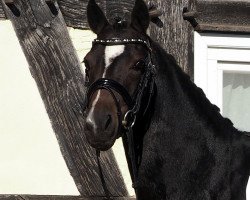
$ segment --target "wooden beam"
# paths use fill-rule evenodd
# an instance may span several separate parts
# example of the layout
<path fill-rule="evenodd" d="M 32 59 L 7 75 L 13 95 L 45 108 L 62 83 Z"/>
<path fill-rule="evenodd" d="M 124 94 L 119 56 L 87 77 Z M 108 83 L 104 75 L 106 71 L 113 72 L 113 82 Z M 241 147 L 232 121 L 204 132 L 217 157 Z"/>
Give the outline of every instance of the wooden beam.
<path fill-rule="evenodd" d="M 182 69 L 192 77 L 193 77 L 193 31 L 192 27 L 188 22 L 183 19 L 183 9 L 186 8 L 191 10 L 193 5 L 191 1 L 183 0 L 170 0 L 166 1 L 162 0 L 157 0 L 153 2 L 156 3 L 157 7 L 164 14 L 159 18 L 163 21 L 164 27 L 161 29 L 155 25 L 151 23 L 150 30 L 150 35 L 153 39 L 161 44 L 168 53 L 172 55 L 176 58 L 177 62 L 182 68 Z"/>
<path fill-rule="evenodd" d="M 67 25 L 68 26 L 80 29 L 86 29 L 88 28 L 87 19 L 86 9 L 88 1 L 89 0 L 80 0 L 76 1 L 68 0 L 61 0 L 59 1 L 58 2 L 59 6 L 62 13 L 65 21 Z"/>
<path fill-rule="evenodd" d="M 184 17 L 189 15 L 189 19 L 195 18 L 198 23 L 193 23 L 193 20 L 190 21 L 197 31 L 211 31 L 234 32 L 244 32 L 249 33 L 250 31 L 249 18 L 250 8 L 248 0 L 237 1 L 231 0 L 216 0 L 212 1 L 208 0 L 184 0 L 185 4 L 191 2 L 197 6 L 192 10 L 185 12 Z M 88 29 L 88 25 L 86 19 L 86 7 L 88 0 L 59 0 L 58 3 L 61 10 L 63 14 L 67 25 L 71 27 L 83 29 Z M 134 4 L 134 0 L 123 0 L 125 1 L 117 0 L 97 0 L 104 10 L 108 6 L 107 13 L 108 18 L 111 20 L 119 13 L 125 16 L 126 19 L 130 19 L 130 13 L 132 9 Z M 0 3 L 0 19 L 6 19 L 2 5 Z M 15 0 L 5 0 L 5 2 L 10 3 Z M 181 12 L 184 7 L 183 7 L 178 11 L 174 11 L 175 13 L 180 11 Z M 48 1 L 55 1 L 53 0 L 45 0 Z M 193 15 L 195 12 L 195 16 Z"/>
<path fill-rule="evenodd" d="M 0 195 L 0 200 L 102 200 L 105 198 L 103 197 L 92 197 L 74 196 L 51 196 L 33 195 Z M 123 197 L 114 197 L 111 199 L 116 200 L 136 200 L 135 198 Z"/>
<path fill-rule="evenodd" d="M 67 25 L 71 27 L 82 29 L 88 29 L 89 27 L 87 23 L 87 16 L 86 11 L 88 0 L 80 0 L 76 1 L 68 0 L 59 0 L 58 3 Z M 112 23 L 114 18 L 117 16 L 125 17 L 125 19 L 129 21 L 130 19 L 131 12 L 133 8 L 134 4 L 134 0 L 122 0 L 124 1 L 118 0 L 96 0 L 96 1 L 105 13 L 109 21 Z"/>
<path fill-rule="evenodd" d="M 0 20 L 4 20 L 8 18 L 7 17 L 5 13 L 3 3 L 8 5 L 9 3 L 9 5 L 14 3 L 14 0 L 4 0 L 0 2 Z M 56 0 L 44 0 L 47 2 L 53 2 Z"/>
<path fill-rule="evenodd" d="M 11 20 L 24 53 L 29 64 L 31 73 L 36 82 L 52 125 L 60 146 L 61 151 L 72 176 L 81 195 L 86 197 L 99 196 L 103 196 L 104 192 L 100 179 L 98 166 L 94 149 L 89 146 L 84 135 L 84 106 L 86 95 L 86 90 L 84 86 L 84 79 L 80 69 L 80 65 L 68 33 L 67 28 L 57 4 L 53 4 L 50 9 L 46 4 L 44 0 L 15 0 L 12 10 L 1 0 L 7 12 L 8 18 Z M 101 163 L 106 183 L 111 195 L 115 197 L 124 197 L 128 195 L 112 151 L 101 153 Z"/>
<path fill-rule="evenodd" d="M 67 26 L 80 29 L 89 29 L 89 27 L 87 21 L 87 8 L 88 0 L 73 0 L 75 1 L 69 0 L 57 0 L 58 4 Z M 106 0 L 95 0 L 105 13 L 106 7 Z"/>
<path fill-rule="evenodd" d="M 60 9 L 65 21 L 67 25 L 67 26 L 80 29 L 89 29 L 89 27 L 87 21 L 87 16 L 86 11 L 88 0 L 57 0 Z M 134 0 L 123 0 L 125 1 L 117 0 L 95 0 L 106 14 L 108 19 L 111 23 L 115 16 L 120 15 L 118 16 L 123 16 L 128 20 L 130 20 L 130 17 L 132 9 L 134 5 Z M 4 13 L 2 5 L 0 5 L 0 19 L 6 19 L 6 17 Z M 4 0 L 5 3 L 9 3 L 9 4 L 14 2 L 14 0 Z M 46 0 L 46 2 L 52 2 L 57 1 L 55 0 Z"/>
<path fill-rule="evenodd" d="M 86 13 L 86 9 L 88 1 L 89 0 L 73 0 L 75 1 L 69 0 L 61 0 L 57 1 L 62 14 L 63 14 L 65 22 L 66 22 L 67 26 L 80 29 L 87 29 L 89 28 L 87 22 Z M 3 20 L 7 18 L 4 11 L 2 3 L 0 3 L 0 20 Z M 106 1 L 98 0 L 96 1 L 100 3 L 98 4 L 103 8 L 105 7 Z M 5 3 L 10 4 L 14 2 L 14 0 L 4 0 Z M 55 0 L 46 0 L 46 2 L 53 2 L 57 0 Z"/>
<path fill-rule="evenodd" d="M 195 7 L 187 13 L 184 13 L 184 16 L 189 15 L 189 19 L 197 21 L 193 25 L 195 30 L 200 32 L 209 31 L 223 32 L 246 33 L 250 33 L 250 1 L 248 0 L 235 1 L 231 0 L 195 0 Z"/>
<path fill-rule="evenodd" d="M 13 3 L 14 0 L 4 0 L 5 3 Z"/>
<path fill-rule="evenodd" d="M 0 4 L 0 20 L 6 19 L 6 17 L 5 12 L 1 1 Z"/>
<path fill-rule="evenodd" d="M 14 3 L 14 0 L 4 0 L 5 3 Z M 45 2 L 55 1 L 57 0 L 45 0 Z"/>
<path fill-rule="evenodd" d="M 87 16 L 86 11 L 88 0 L 80 0 L 76 1 L 68 0 L 59 0 L 58 3 L 67 25 L 71 27 L 82 29 L 88 29 L 89 27 L 87 23 Z M 109 21 L 112 23 L 114 18 L 117 16 L 125 17 L 125 19 L 129 21 L 130 19 L 131 12 L 133 8 L 134 4 L 134 0 L 122 0 L 124 1 L 118 0 L 96 0 L 96 1 L 105 13 Z"/>
<path fill-rule="evenodd" d="M 107 17 L 111 24 L 116 16 L 123 17 L 126 19 L 124 20 L 130 21 L 131 13 L 134 6 L 134 4 L 135 0 L 107 0 L 106 3 L 107 10 L 106 13 Z"/>

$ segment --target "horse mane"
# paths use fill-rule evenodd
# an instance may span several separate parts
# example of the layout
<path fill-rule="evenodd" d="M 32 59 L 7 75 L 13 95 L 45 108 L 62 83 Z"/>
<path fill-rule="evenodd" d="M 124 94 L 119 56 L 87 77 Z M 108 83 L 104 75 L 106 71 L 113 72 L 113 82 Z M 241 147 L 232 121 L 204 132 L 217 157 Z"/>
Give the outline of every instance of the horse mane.
<path fill-rule="evenodd" d="M 178 89 L 180 88 L 189 101 L 194 105 L 195 109 L 202 118 L 211 126 L 222 133 L 223 135 L 228 134 L 226 131 L 234 132 L 237 131 L 234 127 L 232 121 L 227 118 L 224 118 L 220 113 L 220 109 L 209 101 L 202 89 L 201 89 L 192 82 L 190 78 L 180 67 L 177 63 L 175 59 L 172 55 L 166 53 L 164 49 L 158 44 L 152 41 L 151 42 L 156 54 L 157 58 L 160 62 L 158 67 L 160 71 L 161 77 L 163 73 L 164 74 L 170 73 L 171 79 L 179 86 Z M 168 97 L 163 97 L 166 98 Z"/>

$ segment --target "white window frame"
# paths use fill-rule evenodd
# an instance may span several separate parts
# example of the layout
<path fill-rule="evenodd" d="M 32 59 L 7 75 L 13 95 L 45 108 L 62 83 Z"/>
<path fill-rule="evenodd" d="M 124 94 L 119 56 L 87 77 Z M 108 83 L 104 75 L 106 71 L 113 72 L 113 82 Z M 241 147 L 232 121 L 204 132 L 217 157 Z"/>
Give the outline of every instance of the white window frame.
<path fill-rule="evenodd" d="M 223 98 L 222 93 L 223 85 L 223 72 L 231 72 L 250 73 L 250 35 L 234 35 L 230 34 L 208 33 L 201 33 L 195 32 L 194 37 L 194 80 L 197 85 L 202 88 L 205 93 L 212 103 L 217 105 L 222 111 L 222 107 Z"/>

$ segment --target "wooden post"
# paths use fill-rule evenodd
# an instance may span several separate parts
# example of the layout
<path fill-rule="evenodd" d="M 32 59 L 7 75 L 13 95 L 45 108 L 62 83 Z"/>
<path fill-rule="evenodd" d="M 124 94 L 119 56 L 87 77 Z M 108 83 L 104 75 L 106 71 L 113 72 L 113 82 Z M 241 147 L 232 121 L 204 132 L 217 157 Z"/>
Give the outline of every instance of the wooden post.
<path fill-rule="evenodd" d="M 57 1 L 61 12 L 67 25 L 67 26 L 79 29 L 89 29 L 89 27 L 87 21 L 87 12 L 86 7 L 87 9 L 88 0 L 80 0 L 76 1 L 68 0 L 61 0 Z M 121 2 L 120 0 L 96 0 L 96 1 L 103 11 L 107 13 L 107 17 L 112 23 L 112 19 L 117 15 L 115 14 L 119 14 L 119 16 L 125 16 L 129 21 L 134 2 L 134 0 L 126 0 Z M 0 2 L 0 19 L 5 19 L 6 17 L 3 8 L 2 4 Z M 6 4 L 7 3 L 13 2 L 13 0 L 5 0 Z M 51 0 L 44 0 L 48 2 L 53 1 Z"/>
<path fill-rule="evenodd" d="M 87 14 L 86 7 L 87 9 L 88 0 L 80 0 L 76 1 L 68 0 L 59 0 L 58 3 L 60 9 L 63 15 L 65 21 L 67 25 L 68 26 L 80 29 L 85 29 L 89 28 L 87 21 Z M 105 11 L 106 4 L 106 0 L 97 0 L 95 1 L 99 4 L 103 11 Z"/>
<path fill-rule="evenodd" d="M 189 21 L 193 26 L 196 31 L 201 32 L 213 32 L 236 33 L 245 34 L 250 32 L 250 1 L 248 0 L 235 1 L 231 0 L 212 0 L 214 1 L 206 0 L 192 0 L 195 4 L 194 9 L 190 10 L 183 14 Z"/>
<path fill-rule="evenodd" d="M 2 2 L 0 2 L 0 20 L 3 19 L 1 20 L 6 19 L 5 13 L 3 7 Z"/>
<path fill-rule="evenodd" d="M 80 29 L 88 27 L 86 17 L 86 13 L 87 1 L 85 0 L 74 1 L 70 0 L 61 0 L 57 2 L 63 15 L 65 21 L 67 25 L 68 26 L 76 28 L 80 28 Z"/>
<path fill-rule="evenodd" d="M 48 4 L 43 0 L 16 0 L 8 6 L 1 0 L 9 19 L 11 19 L 21 46 L 28 62 L 30 66 L 30 71 L 36 82 L 59 143 L 64 158 L 80 193 L 85 197 L 98 196 L 103 196 L 104 194 L 98 171 L 95 151 L 87 144 L 84 133 L 84 125 L 83 107 L 85 100 L 84 78 L 81 72 L 79 62 L 72 44 L 63 18 L 57 4 L 52 3 Z M 113 155 L 112 151 L 101 154 L 101 164 L 103 168 L 105 180 L 109 190 L 113 196 L 127 196 L 127 192 Z"/>
<path fill-rule="evenodd" d="M 193 5 L 193 1 L 189 0 L 157 0 L 153 1 L 162 12 L 164 14 L 160 17 L 164 24 L 164 28 L 160 29 L 152 23 L 150 30 L 150 36 L 156 41 L 161 44 L 164 49 L 170 54 L 174 56 L 178 63 L 183 69 L 187 73 L 192 77 L 193 75 L 193 29 L 189 22 L 183 19 L 183 10 L 185 9 L 192 10 Z"/>
<path fill-rule="evenodd" d="M 127 20 L 130 21 L 131 13 L 134 6 L 134 4 L 135 0 L 122 0 L 124 1 L 118 0 L 107 0 L 106 3 L 106 15 L 110 22 L 113 23 L 114 18 L 118 16 L 121 17 L 122 17 Z"/>

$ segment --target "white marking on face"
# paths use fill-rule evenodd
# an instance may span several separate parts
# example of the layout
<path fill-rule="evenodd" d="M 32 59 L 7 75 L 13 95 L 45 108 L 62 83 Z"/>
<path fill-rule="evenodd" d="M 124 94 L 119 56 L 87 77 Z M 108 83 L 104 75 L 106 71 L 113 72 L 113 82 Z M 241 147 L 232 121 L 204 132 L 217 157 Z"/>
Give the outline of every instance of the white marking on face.
<path fill-rule="evenodd" d="M 106 46 L 105 51 L 105 69 L 106 69 L 111 65 L 115 58 L 119 56 L 124 52 L 125 46 L 126 45 L 115 45 L 113 46 Z"/>
<path fill-rule="evenodd" d="M 95 121 L 94 122 L 94 117 L 93 115 L 95 107 L 99 99 L 101 92 L 100 90 L 99 90 L 95 99 L 92 104 L 92 106 L 86 119 L 87 122 L 91 124 L 92 124 L 93 128 L 94 128 L 94 132 L 96 132 L 97 127 Z"/>
<path fill-rule="evenodd" d="M 115 45 L 113 46 L 106 46 L 105 49 L 104 56 L 105 66 L 104 71 L 102 77 L 103 78 L 105 78 L 108 67 L 112 64 L 115 59 L 123 53 L 125 49 L 125 45 Z M 95 133 L 97 127 L 95 123 L 93 114 L 95 109 L 95 107 L 101 95 L 101 90 L 99 90 L 96 97 L 92 103 L 92 107 L 91 108 L 88 116 L 86 120 L 87 120 L 87 122 L 92 124 L 94 128 Z"/>

